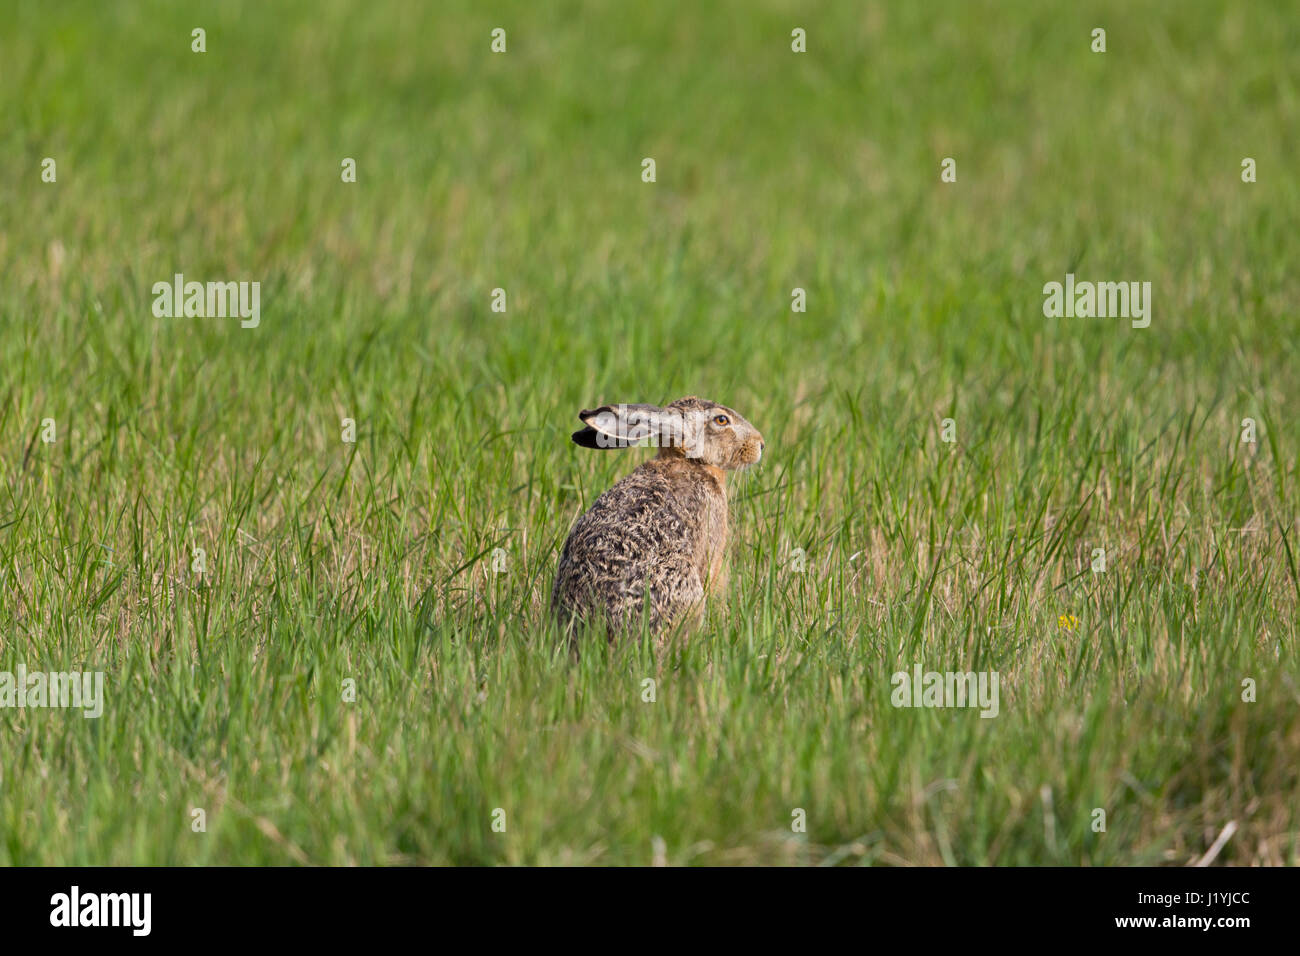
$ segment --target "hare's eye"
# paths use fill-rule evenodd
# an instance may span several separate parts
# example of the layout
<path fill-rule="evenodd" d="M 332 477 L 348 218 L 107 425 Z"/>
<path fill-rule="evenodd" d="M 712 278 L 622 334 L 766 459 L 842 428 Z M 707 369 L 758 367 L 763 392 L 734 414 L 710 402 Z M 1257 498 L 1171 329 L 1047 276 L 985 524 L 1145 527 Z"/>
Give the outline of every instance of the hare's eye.
<path fill-rule="evenodd" d="M 720 426 L 727 426 L 730 422 L 728 416 L 720 414 L 714 417 L 713 422 Z"/>

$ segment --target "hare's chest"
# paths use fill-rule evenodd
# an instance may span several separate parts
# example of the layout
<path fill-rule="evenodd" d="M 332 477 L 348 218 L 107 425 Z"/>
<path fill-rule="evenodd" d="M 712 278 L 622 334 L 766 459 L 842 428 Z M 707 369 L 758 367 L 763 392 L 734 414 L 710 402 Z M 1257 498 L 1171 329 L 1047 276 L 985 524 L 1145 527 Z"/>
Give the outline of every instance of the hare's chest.
<path fill-rule="evenodd" d="M 725 557 L 728 533 L 728 508 L 725 500 L 711 497 L 704 509 L 702 534 L 697 553 L 697 562 L 708 591 L 713 594 L 726 586 L 727 568 Z"/>
<path fill-rule="evenodd" d="M 726 582 L 725 554 L 728 534 L 729 512 L 723 473 L 715 467 L 678 460 L 665 462 L 657 459 L 650 467 L 658 471 L 664 482 L 665 500 L 676 519 L 674 523 L 685 532 L 679 539 L 677 550 L 687 556 L 707 592 L 714 593 Z"/>

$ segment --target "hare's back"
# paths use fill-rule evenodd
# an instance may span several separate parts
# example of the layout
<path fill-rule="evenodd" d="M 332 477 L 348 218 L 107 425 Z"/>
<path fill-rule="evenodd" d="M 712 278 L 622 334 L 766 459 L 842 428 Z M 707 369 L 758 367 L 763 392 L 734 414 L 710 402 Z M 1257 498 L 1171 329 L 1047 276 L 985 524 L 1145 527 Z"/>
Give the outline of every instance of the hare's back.
<path fill-rule="evenodd" d="M 607 555 L 630 562 L 651 561 L 675 552 L 693 553 L 693 522 L 680 497 L 669 483 L 657 470 L 642 466 L 603 493 L 574 525 L 565 550 L 572 556 L 589 553 L 594 557 Z"/>

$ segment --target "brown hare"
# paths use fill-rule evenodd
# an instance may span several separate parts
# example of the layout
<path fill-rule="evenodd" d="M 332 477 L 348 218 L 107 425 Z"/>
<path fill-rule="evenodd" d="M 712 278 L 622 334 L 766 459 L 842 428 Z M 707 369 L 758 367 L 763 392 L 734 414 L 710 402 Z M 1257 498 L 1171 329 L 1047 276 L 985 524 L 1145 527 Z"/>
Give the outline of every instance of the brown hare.
<path fill-rule="evenodd" d="M 707 595 L 721 592 L 726 584 L 725 548 L 728 530 L 728 506 L 724 473 L 759 462 L 765 443 L 757 429 L 731 408 L 691 396 L 662 407 L 642 404 L 606 406 L 580 412 L 579 419 L 587 426 L 571 435 L 574 443 L 586 448 L 621 448 L 648 440 L 659 449 L 656 457 L 644 463 L 600 496 L 573 526 L 560 557 L 551 602 L 552 612 L 563 626 L 603 618 L 611 634 L 638 629 L 644 616 L 650 631 L 660 635 L 685 621 L 698 622 Z"/>

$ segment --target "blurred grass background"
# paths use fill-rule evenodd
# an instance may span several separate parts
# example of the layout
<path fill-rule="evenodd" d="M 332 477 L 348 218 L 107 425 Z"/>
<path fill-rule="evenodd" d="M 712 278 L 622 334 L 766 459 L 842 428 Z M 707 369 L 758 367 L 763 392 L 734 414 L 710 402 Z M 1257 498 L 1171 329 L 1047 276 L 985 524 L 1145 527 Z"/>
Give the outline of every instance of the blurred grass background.
<path fill-rule="evenodd" d="M 3 2 L 0 85 L 0 669 L 104 669 L 108 701 L 100 721 L 54 710 L 0 710 L 0 861 L 11 863 L 1185 863 L 1202 855 L 1229 820 L 1240 826 L 1216 863 L 1296 863 L 1300 758 L 1297 664 L 1297 189 L 1300 17 L 1289 3 L 781 3 L 63 3 Z M 575 663 L 545 617 L 557 549 L 575 516 L 644 454 L 591 455 L 568 444 L 577 409 L 606 401 L 664 401 L 699 393 L 739 409 L 766 434 L 764 465 L 733 482 L 733 580 L 705 630 L 686 648 L 592 647 Z M 919 663 L 927 670 L 998 670 L 1002 714 L 891 708 L 889 675 Z M 262 321 L 153 318 L 151 285 L 179 271 L 192 280 L 260 280 Z M 1153 323 L 1042 317 L 1044 282 L 1078 279 L 1152 282 Z M 1244 417 L 1260 423 L 1257 445 L 1239 441 Z M 1092 548 L 1108 549 L 1107 573 L 1090 573 Z M 488 51 L 493 27 L 507 30 L 507 54 Z M 357 444 L 340 441 L 341 418 L 357 420 Z M 940 183 L 942 158 L 957 160 L 958 182 Z M 792 288 L 807 289 L 808 312 L 790 312 Z M 1107 53 L 1090 52 L 1092 28 L 1107 29 Z M 339 181 L 343 157 L 357 160 L 358 182 Z M 42 158 L 57 160 L 58 183 L 40 181 Z M 490 573 L 492 548 L 507 552 L 508 573 Z M 793 28 L 807 30 L 808 53 L 790 52 Z M 1258 162 L 1258 183 L 1240 181 L 1245 156 Z M 492 289 L 506 289 L 508 312 L 489 310 Z M 642 158 L 656 159 L 657 183 L 641 182 Z M 205 28 L 207 53 L 190 52 L 193 28 Z M 206 551 L 208 574 L 190 572 L 194 548 Z"/>

